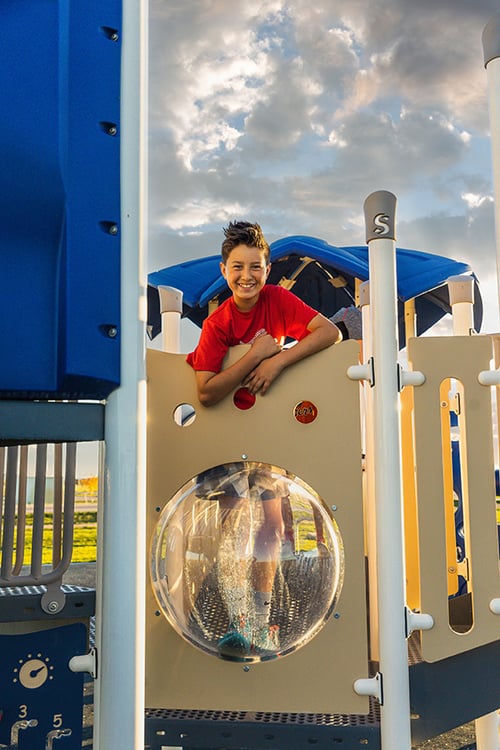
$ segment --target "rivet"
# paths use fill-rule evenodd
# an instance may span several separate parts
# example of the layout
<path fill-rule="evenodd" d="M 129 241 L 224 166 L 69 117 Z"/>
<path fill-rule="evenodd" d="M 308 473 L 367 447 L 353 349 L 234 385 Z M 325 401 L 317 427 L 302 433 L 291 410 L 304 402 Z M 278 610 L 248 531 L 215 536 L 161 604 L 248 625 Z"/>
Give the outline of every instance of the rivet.
<path fill-rule="evenodd" d="M 243 671 L 248 673 L 250 671 L 250 667 L 247 665 L 246 665 L 243 667 Z"/>
<path fill-rule="evenodd" d="M 337 510 L 337 506 L 336 505 L 332 505 L 331 508 L 331 510 L 335 512 Z"/>
<path fill-rule="evenodd" d="M 117 133 L 117 127 L 115 126 L 110 126 L 107 131 L 110 136 L 115 136 Z"/>
<path fill-rule="evenodd" d="M 118 226 L 115 224 L 111 224 L 109 227 L 109 234 L 114 235 L 116 235 L 118 232 Z"/>
<path fill-rule="evenodd" d="M 242 460 L 247 460 L 248 456 L 246 453 L 243 453 L 241 456 Z"/>
<path fill-rule="evenodd" d="M 114 41 L 118 41 L 119 37 L 119 36 L 118 32 L 114 32 L 109 36 L 110 40 Z"/>
<path fill-rule="evenodd" d="M 161 614 L 162 613 L 158 610 L 155 611 L 155 616 L 159 617 Z"/>
<path fill-rule="evenodd" d="M 340 617 L 340 613 L 335 613 L 334 615 L 334 619 L 339 619 Z"/>
<path fill-rule="evenodd" d="M 107 333 L 108 337 L 113 338 L 114 338 L 117 336 L 118 332 L 118 330 L 116 326 L 109 326 L 107 330 Z"/>

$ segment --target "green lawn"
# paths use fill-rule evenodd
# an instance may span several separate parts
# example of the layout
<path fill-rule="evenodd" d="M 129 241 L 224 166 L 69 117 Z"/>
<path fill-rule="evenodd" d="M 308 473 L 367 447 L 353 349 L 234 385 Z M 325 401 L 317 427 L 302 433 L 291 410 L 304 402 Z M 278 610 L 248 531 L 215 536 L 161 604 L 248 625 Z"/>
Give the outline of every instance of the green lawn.
<path fill-rule="evenodd" d="M 87 562 L 96 561 L 97 511 L 88 511 L 80 512 L 76 511 L 74 519 L 74 529 L 72 562 Z M 43 564 L 52 564 L 52 559 L 53 536 L 52 531 L 52 514 L 46 512 L 44 527 L 42 560 Z M 32 515 L 27 513 L 26 522 L 26 533 L 24 551 L 24 564 L 29 564 L 31 555 L 32 535 Z"/>

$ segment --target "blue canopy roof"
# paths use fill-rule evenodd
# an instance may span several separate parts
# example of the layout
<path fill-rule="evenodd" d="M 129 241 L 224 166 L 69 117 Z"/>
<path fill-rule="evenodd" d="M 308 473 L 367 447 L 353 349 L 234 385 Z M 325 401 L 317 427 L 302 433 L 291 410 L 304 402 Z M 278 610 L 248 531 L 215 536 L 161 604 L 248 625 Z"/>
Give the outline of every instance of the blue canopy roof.
<path fill-rule="evenodd" d="M 301 264 L 303 258 L 310 258 L 313 262 L 298 275 L 292 291 L 328 317 L 338 309 L 353 301 L 355 278 L 365 281 L 369 278 L 368 248 L 364 246 L 335 247 L 318 238 L 298 235 L 277 240 L 271 244 L 271 257 L 272 267 L 268 283 L 279 283 L 283 277 L 288 278 Z M 405 301 L 417 298 L 417 330 L 420 335 L 450 310 L 446 281 L 451 276 L 472 273 L 469 264 L 443 256 L 412 250 L 397 248 L 396 259 L 398 299 L 401 307 Z M 171 266 L 149 274 L 148 280 L 151 289 L 163 285 L 177 288 L 183 292 L 184 315 L 200 325 L 208 313 L 207 306 L 211 299 L 218 296 L 220 300 L 230 295 L 220 269 L 220 255 L 214 255 Z M 150 289 L 150 307 L 149 322 L 153 338 L 159 331 L 159 309 L 155 310 L 155 295 Z M 475 279 L 475 324 L 478 331 L 482 321 L 482 304 L 478 286 Z M 404 333 L 400 325 L 400 341 L 404 342 Z"/>

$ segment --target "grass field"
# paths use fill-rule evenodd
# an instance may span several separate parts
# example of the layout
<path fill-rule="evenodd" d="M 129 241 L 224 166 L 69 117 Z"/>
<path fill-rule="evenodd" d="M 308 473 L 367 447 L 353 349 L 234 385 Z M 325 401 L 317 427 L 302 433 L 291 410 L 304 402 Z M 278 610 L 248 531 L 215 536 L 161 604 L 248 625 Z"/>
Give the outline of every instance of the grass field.
<path fill-rule="evenodd" d="M 71 562 L 94 562 L 96 558 L 97 518 L 97 511 L 88 510 L 82 511 L 76 510 L 74 518 L 73 553 Z M 308 519 L 304 519 L 300 524 L 300 532 L 296 542 L 297 551 L 307 552 L 316 547 L 314 523 Z M 44 524 L 42 564 L 52 564 L 53 535 L 52 528 L 53 518 L 52 513 L 45 513 Z M 26 532 L 23 564 L 29 564 L 31 555 L 32 539 L 32 525 L 33 517 L 31 513 L 26 515 Z"/>
<path fill-rule="evenodd" d="M 96 560 L 97 511 L 75 512 L 75 519 L 73 549 L 73 553 L 72 562 L 88 562 Z"/>
<path fill-rule="evenodd" d="M 86 511 L 75 511 L 74 522 L 73 549 L 72 562 L 91 562 L 96 560 L 97 511 Z M 52 564 L 53 537 L 52 526 L 53 518 L 51 513 L 45 513 L 44 525 L 42 564 Z M 23 564 L 29 564 L 31 555 L 32 537 L 32 514 L 26 514 L 26 532 Z"/>

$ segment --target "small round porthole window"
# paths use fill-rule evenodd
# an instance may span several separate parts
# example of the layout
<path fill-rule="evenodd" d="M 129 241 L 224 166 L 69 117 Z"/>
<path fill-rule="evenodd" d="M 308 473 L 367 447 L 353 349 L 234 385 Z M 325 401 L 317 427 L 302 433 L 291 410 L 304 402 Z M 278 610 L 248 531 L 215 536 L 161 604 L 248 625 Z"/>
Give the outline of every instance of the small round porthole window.
<path fill-rule="evenodd" d="M 150 572 L 153 588 L 161 611 L 180 635 L 198 649 L 223 659 L 242 662 L 268 661 L 292 653 L 306 644 L 318 633 L 333 612 L 341 592 L 344 573 L 344 553 L 340 530 L 316 492 L 298 477 L 278 467 L 262 463 L 242 461 L 215 466 L 194 477 L 182 487 L 161 511 L 151 542 Z"/>

